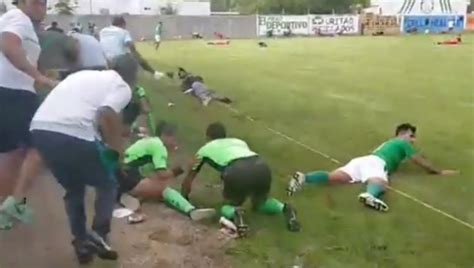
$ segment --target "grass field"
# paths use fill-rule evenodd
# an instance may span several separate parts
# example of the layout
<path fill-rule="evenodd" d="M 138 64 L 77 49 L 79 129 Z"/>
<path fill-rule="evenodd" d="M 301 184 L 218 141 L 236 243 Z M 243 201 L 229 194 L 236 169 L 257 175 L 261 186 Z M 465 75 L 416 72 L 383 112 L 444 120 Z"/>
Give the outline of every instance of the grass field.
<path fill-rule="evenodd" d="M 432 44 L 447 37 L 440 36 L 414 36 L 410 37 L 362 37 L 315 39 L 268 40 L 269 49 L 259 49 L 254 41 L 234 41 L 230 47 L 208 47 L 201 41 L 166 42 L 157 54 L 151 44 L 140 44 L 140 49 L 154 65 L 165 71 L 181 66 L 204 76 L 209 86 L 236 101 L 233 107 L 257 120 L 252 122 L 220 105 L 204 108 L 196 101 L 179 93 L 175 82 L 165 79 L 157 83 L 145 77 L 142 81 L 151 94 L 157 118 L 179 123 L 182 146 L 190 154 L 204 143 L 204 131 L 208 123 L 219 120 L 226 123 L 232 136 L 242 137 L 270 163 L 274 171 L 273 195 L 296 206 L 304 229 L 298 234 L 288 233 L 281 218 L 249 213 L 248 218 L 253 231 L 251 238 L 239 242 L 227 253 L 235 256 L 236 267 L 291 267 L 298 255 L 306 267 L 474 267 L 474 231 L 393 192 L 389 192 L 386 199 L 391 208 L 390 213 L 382 214 L 365 209 L 355 199 L 363 187 L 359 185 L 338 187 L 308 187 L 299 195 L 288 199 L 284 190 L 290 174 L 296 170 L 305 171 L 336 168 L 335 164 L 320 156 L 267 130 L 265 125 L 278 130 L 343 162 L 355 156 L 364 155 L 392 135 L 396 124 L 409 121 L 419 127 L 417 148 L 440 167 L 460 169 L 463 174 L 453 177 L 432 177 L 407 163 L 392 180 L 392 185 L 470 224 L 474 224 L 474 116 L 474 36 L 465 36 L 466 44 L 455 47 L 441 47 Z M 218 189 L 203 188 L 193 193 L 192 198 L 196 204 L 218 206 L 221 199 Z M 218 182 L 217 174 L 207 169 L 196 183 Z M 176 102 L 176 107 L 167 108 L 168 101 Z"/>

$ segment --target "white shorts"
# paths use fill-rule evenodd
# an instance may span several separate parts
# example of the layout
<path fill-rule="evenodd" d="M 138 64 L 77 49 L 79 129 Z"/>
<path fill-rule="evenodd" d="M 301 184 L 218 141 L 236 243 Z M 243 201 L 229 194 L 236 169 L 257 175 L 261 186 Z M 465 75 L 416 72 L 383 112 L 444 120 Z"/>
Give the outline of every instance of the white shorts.
<path fill-rule="evenodd" d="M 352 183 L 365 183 L 368 179 L 373 178 L 377 178 L 382 179 L 388 182 L 388 175 L 385 169 L 385 161 L 377 156 L 373 155 L 369 155 L 367 156 L 359 157 L 351 160 L 348 164 L 338 170 L 345 172 L 352 178 Z"/>
<path fill-rule="evenodd" d="M 157 35 L 155 35 L 155 42 L 161 42 L 161 36 Z"/>

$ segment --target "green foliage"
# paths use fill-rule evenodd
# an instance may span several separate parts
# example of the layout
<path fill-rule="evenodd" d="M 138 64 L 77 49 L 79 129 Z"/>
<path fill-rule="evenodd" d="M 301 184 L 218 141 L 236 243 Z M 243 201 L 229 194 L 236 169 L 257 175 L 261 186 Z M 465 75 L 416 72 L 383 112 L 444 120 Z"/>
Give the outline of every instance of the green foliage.
<path fill-rule="evenodd" d="M 54 7 L 56 12 L 61 15 L 73 15 L 74 13 L 74 9 L 71 4 L 70 0 L 61 0 L 57 3 L 56 3 Z"/>

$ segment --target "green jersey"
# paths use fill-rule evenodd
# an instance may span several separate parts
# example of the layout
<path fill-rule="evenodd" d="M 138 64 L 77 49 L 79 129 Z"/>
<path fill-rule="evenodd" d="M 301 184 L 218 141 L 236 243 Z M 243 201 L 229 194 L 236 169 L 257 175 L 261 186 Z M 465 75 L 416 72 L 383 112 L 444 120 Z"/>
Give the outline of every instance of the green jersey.
<path fill-rule="evenodd" d="M 399 166 L 404 160 L 409 159 L 415 155 L 416 151 L 410 142 L 398 138 L 394 138 L 384 143 L 374 150 L 372 154 L 379 157 L 384 160 L 386 164 L 386 168 L 389 174 L 391 174 L 397 170 Z"/>
<path fill-rule="evenodd" d="M 199 149 L 196 155 L 197 163 L 193 169 L 195 171 L 199 171 L 206 162 L 208 164 L 217 170 L 222 171 L 233 161 L 239 159 L 255 156 L 257 155 L 255 152 L 251 151 L 247 143 L 239 139 L 233 138 L 225 138 L 223 139 L 219 139 L 209 142 Z"/>
<path fill-rule="evenodd" d="M 168 152 L 162 141 L 157 137 L 151 137 L 138 140 L 132 145 L 126 149 L 125 154 L 124 162 L 128 165 L 141 166 L 151 163 L 155 170 L 160 170 L 167 169 Z"/>
<path fill-rule="evenodd" d="M 162 24 L 158 24 L 155 29 L 155 36 L 161 36 L 162 32 L 162 28 L 163 28 Z"/>

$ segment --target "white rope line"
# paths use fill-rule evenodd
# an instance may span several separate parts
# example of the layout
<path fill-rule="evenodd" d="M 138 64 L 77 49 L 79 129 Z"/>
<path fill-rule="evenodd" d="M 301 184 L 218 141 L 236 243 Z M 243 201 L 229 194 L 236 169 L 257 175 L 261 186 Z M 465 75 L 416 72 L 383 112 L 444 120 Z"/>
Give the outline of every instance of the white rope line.
<path fill-rule="evenodd" d="M 390 186 L 388 186 L 389 189 L 398 194 L 422 206 L 446 217 L 464 226 L 474 230 L 474 225 L 462 220 L 427 203 L 402 191 Z M 291 142 L 296 144 L 305 149 L 319 155 L 336 164 L 341 164 L 341 161 L 334 158 L 329 155 L 318 150 L 279 131 L 272 128 L 261 122 L 258 123 L 269 131 Z M 258 121 L 249 116 L 244 114 L 238 110 L 234 108 L 227 105 L 222 105 L 234 113 L 240 115 L 244 115 L 246 119 L 252 122 Z"/>

